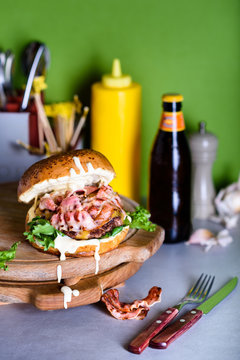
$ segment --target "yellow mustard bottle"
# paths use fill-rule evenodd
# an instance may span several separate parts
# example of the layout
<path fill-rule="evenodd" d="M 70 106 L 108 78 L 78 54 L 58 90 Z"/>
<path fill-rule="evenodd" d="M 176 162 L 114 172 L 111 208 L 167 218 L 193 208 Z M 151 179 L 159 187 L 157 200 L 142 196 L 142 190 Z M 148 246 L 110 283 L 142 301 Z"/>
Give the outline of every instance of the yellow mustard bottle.
<path fill-rule="evenodd" d="M 112 181 L 111 185 L 115 191 L 139 202 L 140 169 L 140 142 L 141 98 L 141 87 L 138 83 L 132 82 L 131 76 L 122 74 L 121 65 L 119 59 L 114 59 L 112 67 L 112 73 L 101 76 L 103 81 L 92 84 L 91 101 L 91 147 L 105 155 L 114 167 L 116 174 L 116 178 Z"/>

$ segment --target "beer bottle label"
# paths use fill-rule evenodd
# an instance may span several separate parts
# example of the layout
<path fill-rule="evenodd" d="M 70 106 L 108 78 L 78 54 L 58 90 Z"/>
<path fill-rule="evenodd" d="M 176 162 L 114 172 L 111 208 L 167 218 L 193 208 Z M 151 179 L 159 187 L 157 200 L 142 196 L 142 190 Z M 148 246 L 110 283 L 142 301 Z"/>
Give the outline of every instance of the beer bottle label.
<path fill-rule="evenodd" d="M 166 131 L 170 132 L 177 131 L 181 131 L 185 129 L 185 126 L 184 119 L 182 111 L 178 111 L 180 112 L 163 112 L 162 115 L 160 125 L 160 129 Z"/>

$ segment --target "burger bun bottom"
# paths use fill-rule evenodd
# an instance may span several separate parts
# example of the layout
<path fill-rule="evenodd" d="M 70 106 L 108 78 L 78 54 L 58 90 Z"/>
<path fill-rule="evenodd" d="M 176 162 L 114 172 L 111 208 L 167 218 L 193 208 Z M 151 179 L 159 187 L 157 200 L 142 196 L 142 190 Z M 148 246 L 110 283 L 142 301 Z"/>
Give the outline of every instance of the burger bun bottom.
<path fill-rule="evenodd" d="M 100 247 L 98 253 L 100 255 L 110 251 L 118 247 L 119 244 L 124 241 L 129 229 L 128 225 L 120 232 L 113 237 L 109 238 L 110 239 L 105 238 L 103 243 L 99 238 L 100 243 Z M 92 256 L 95 254 L 96 246 L 94 245 L 87 245 L 83 246 L 79 246 L 75 252 L 76 253 L 70 253 L 66 252 L 65 255 L 67 257 L 75 257 L 88 256 Z M 45 251 L 43 246 L 42 246 L 38 243 L 34 242 L 30 242 L 31 245 L 37 249 L 45 253 L 47 253 L 59 256 L 60 254 L 59 250 L 55 248 L 51 247 L 49 247 L 49 249 Z M 77 240 L 80 244 L 81 244 L 81 240 Z"/>

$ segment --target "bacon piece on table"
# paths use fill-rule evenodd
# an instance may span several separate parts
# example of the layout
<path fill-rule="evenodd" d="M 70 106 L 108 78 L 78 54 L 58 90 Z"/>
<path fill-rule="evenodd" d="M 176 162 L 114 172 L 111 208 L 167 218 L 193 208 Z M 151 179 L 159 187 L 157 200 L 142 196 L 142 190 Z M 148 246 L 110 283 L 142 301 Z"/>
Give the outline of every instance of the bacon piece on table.
<path fill-rule="evenodd" d="M 161 288 L 154 286 L 149 291 L 148 296 L 141 300 L 136 300 L 130 304 L 121 302 L 119 300 L 119 293 L 117 289 L 111 289 L 102 295 L 101 299 L 105 304 L 108 310 L 111 314 L 113 316 L 117 319 L 121 320 L 134 319 L 144 319 L 148 312 L 150 307 L 156 303 L 161 301 L 161 292 L 162 292 Z"/>

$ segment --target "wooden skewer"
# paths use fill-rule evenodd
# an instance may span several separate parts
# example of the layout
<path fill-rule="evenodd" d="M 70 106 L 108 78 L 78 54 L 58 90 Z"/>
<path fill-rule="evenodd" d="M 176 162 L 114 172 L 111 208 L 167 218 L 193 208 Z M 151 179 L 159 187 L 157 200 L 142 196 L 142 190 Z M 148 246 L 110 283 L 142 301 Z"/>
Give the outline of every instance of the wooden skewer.
<path fill-rule="evenodd" d="M 33 147 L 30 145 L 26 144 L 20 140 L 17 140 L 16 143 L 23 147 L 25 149 L 34 154 L 43 154 L 44 152 L 44 142 L 43 145 L 43 150 L 41 150 L 37 147 Z"/>
<path fill-rule="evenodd" d="M 58 144 L 63 151 L 65 151 L 67 147 L 66 144 L 65 133 L 66 135 L 66 119 L 60 115 L 58 115 L 54 117 L 54 128 Z"/>
<path fill-rule="evenodd" d="M 56 140 L 50 125 L 47 117 L 41 100 L 40 93 L 36 93 L 32 96 L 34 96 L 35 103 L 36 105 L 38 116 L 42 124 L 43 129 L 48 143 L 49 144 L 50 152 L 52 153 L 56 153 L 58 150 L 58 148 Z"/>
<path fill-rule="evenodd" d="M 66 139 L 67 147 L 69 147 L 70 142 L 72 138 L 74 131 L 74 122 L 75 118 L 76 110 L 77 109 L 73 108 L 70 118 L 70 120 L 69 118 L 67 124 Z"/>
<path fill-rule="evenodd" d="M 83 114 L 80 119 L 76 129 L 73 135 L 70 143 L 70 147 L 73 148 L 76 144 L 78 139 L 83 126 L 84 126 L 87 117 L 88 111 L 89 113 L 89 109 L 86 105 L 83 110 Z"/>
<path fill-rule="evenodd" d="M 38 132 L 38 136 L 39 148 L 42 153 L 44 152 L 44 133 L 42 123 L 39 117 L 40 116 L 37 116 L 37 120 Z"/>

